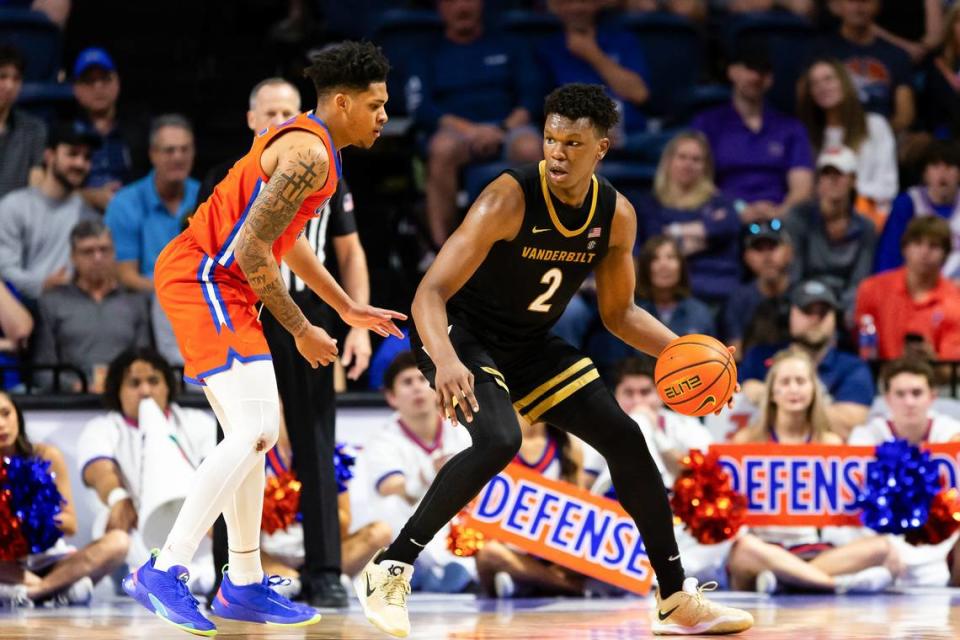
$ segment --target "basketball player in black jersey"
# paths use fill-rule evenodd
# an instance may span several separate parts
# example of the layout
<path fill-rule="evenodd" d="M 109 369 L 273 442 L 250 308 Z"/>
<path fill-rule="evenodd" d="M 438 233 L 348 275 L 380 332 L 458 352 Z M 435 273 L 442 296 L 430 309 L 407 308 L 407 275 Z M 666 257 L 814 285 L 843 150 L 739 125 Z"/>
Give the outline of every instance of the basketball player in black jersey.
<path fill-rule="evenodd" d="M 522 438 L 516 414 L 531 422 L 543 420 L 581 438 L 606 457 L 622 506 L 636 521 L 658 580 L 657 606 L 651 617 L 655 634 L 734 633 L 751 627 L 751 614 L 707 601 L 694 579 L 685 577 L 673 531 L 672 515 L 661 478 L 637 424 L 618 407 L 589 358 L 548 332 L 587 275 L 595 271 L 601 317 L 606 327 L 628 344 L 655 357 L 676 335 L 634 304 L 634 265 L 632 256 L 637 222 L 633 206 L 594 170 L 609 148 L 608 131 L 617 121 L 616 107 L 599 85 L 570 84 L 557 89 L 545 99 L 544 161 L 504 172 L 483 190 L 456 232 L 446 242 L 418 288 L 412 307 L 416 327 L 410 338 L 421 369 L 437 391 L 444 415 L 468 428 L 473 444 L 447 462 L 394 543 L 371 560 L 354 584 L 369 621 L 387 633 L 402 637 L 410 633 L 406 601 L 414 561 L 424 546 L 516 455 Z"/>

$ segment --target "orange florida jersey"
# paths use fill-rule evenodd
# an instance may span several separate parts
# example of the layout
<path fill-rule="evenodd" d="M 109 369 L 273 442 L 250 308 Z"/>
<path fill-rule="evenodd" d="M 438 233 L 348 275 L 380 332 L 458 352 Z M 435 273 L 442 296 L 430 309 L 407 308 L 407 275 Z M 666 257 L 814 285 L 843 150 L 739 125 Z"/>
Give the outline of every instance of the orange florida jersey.
<path fill-rule="evenodd" d="M 234 253 L 240 231 L 257 196 L 270 179 L 261 169 L 261 155 L 268 145 L 279 136 L 296 129 L 309 131 L 320 137 L 326 147 L 330 160 L 325 185 L 306 199 L 290 224 L 275 242 L 271 250 L 278 262 L 293 245 L 310 219 L 321 214 L 325 204 L 336 190 L 341 170 L 340 160 L 324 122 L 311 113 L 306 113 L 258 134 L 250 151 L 234 165 L 209 198 L 198 208 L 187 229 L 166 246 L 157 261 L 154 280 L 158 299 L 171 324 L 184 360 L 185 380 L 201 385 L 206 377 L 229 369 L 235 361 L 244 362 L 271 359 L 254 304 L 259 301 L 235 259 Z"/>
<path fill-rule="evenodd" d="M 261 155 L 274 139 L 294 129 L 306 130 L 319 136 L 324 143 L 329 158 L 327 179 L 323 187 L 305 200 L 291 223 L 273 245 L 273 253 L 278 262 L 292 246 L 310 219 L 321 214 L 325 203 L 336 191 L 341 170 L 339 154 L 333 149 L 329 131 L 321 119 L 310 112 L 301 114 L 283 123 L 259 132 L 250 151 L 233 166 L 226 177 L 217 185 L 209 198 L 199 206 L 191 220 L 188 231 L 209 259 L 198 265 L 198 277 L 204 282 L 227 282 L 247 289 L 251 303 L 257 302 L 256 296 L 246 283 L 246 277 L 236 263 L 234 253 L 240 230 L 259 192 L 270 181 L 261 168 Z"/>

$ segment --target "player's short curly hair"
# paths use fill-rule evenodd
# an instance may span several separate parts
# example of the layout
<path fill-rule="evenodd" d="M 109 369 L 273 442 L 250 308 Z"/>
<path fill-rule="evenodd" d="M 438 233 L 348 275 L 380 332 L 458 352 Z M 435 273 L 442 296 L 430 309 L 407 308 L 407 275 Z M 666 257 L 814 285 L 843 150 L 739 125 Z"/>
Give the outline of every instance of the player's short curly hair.
<path fill-rule="evenodd" d="M 323 95 L 334 89 L 344 89 L 358 91 L 365 91 L 371 83 L 385 82 L 390 66 L 387 59 L 379 47 L 369 42 L 344 41 L 326 46 L 311 57 L 311 65 L 304 70 L 304 75 L 312 80 L 318 96 Z"/>
<path fill-rule="evenodd" d="M 544 110 L 545 116 L 556 114 L 572 120 L 577 120 L 581 118 L 588 118 L 599 133 L 604 135 L 619 122 L 619 116 L 615 103 L 607 94 L 603 86 L 595 84 L 573 83 L 561 86 L 550 93 L 545 99 Z"/>

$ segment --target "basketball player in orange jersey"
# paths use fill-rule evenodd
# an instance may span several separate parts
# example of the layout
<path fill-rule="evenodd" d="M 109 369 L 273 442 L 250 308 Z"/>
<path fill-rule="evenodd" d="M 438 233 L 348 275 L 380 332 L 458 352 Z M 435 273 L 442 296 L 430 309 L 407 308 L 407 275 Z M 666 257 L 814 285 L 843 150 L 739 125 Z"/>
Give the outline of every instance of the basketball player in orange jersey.
<path fill-rule="evenodd" d="M 528 422 L 545 421 L 586 441 L 606 459 L 622 505 L 637 524 L 659 583 L 651 626 L 655 634 L 734 633 L 753 625 L 751 614 L 709 602 L 695 578 L 685 576 L 673 530 L 673 518 L 660 474 L 637 424 L 617 405 L 590 359 L 549 331 L 587 275 L 595 270 L 600 314 L 607 328 L 631 346 L 655 356 L 677 336 L 634 303 L 634 267 L 632 252 L 636 235 L 636 216 L 631 203 L 594 172 L 611 145 L 607 134 L 618 120 L 616 107 L 600 85 L 570 84 L 557 89 L 545 99 L 544 161 L 506 171 L 486 187 L 421 281 L 412 306 L 416 328 L 410 338 L 421 370 L 434 387 L 445 415 L 466 425 L 473 443 L 446 463 L 391 547 L 375 555 L 354 583 L 367 618 L 381 630 L 403 638 L 410 631 L 406 600 L 414 562 L 421 549 L 516 455 L 522 440 L 515 411 Z"/>
<path fill-rule="evenodd" d="M 338 354 L 336 343 L 321 329 L 310 324 L 288 294 L 278 263 L 281 259 L 350 325 L 403 337 L 392 320 L 406 318 L 401 314 L 354 303 L 334 281 L 301 233 L 308 220 L 319 213 L 335 191 L 340 175 L 340 148 L 350 145 L 368 148 L 375 142 L 388 118 L 385 111 L 388 64 L 379 49 L 369 43 L 344 43 L 325 48 L 305 72 L 314 82 L 318 98 L 316 109 L 258 133 L 250 152 L 238 161 L 192 218 L 190 226 L 164 249 L 157 262 L 155 276 L 158 298 L 171 322 L 185 361 L 185 379 L 202 386 L 226 436 L 197 469 L 193 492 L 187 497 L 161 551 L 122 582 L 126 592 L 168 622 L 195 635 L 214 636 L 217 627 L 202 614 L 186 586 L 186 565 L 221 511 L 228 528 L 229 564 L 211 608 L 218 617 L 244 621 L 299 626 L 317 622 L 320 616 L 313 608 L 291 602 L 270 588 L 280 579 L 264 577 L 260 562 L 259 540 L 264 484 L 264 455 L 276 442 L 279 429 L 279 402 L 274 370 L 255 306 L 260 300 L 295 339 L 298 350 L 313 367 L 330 364 Z"/>

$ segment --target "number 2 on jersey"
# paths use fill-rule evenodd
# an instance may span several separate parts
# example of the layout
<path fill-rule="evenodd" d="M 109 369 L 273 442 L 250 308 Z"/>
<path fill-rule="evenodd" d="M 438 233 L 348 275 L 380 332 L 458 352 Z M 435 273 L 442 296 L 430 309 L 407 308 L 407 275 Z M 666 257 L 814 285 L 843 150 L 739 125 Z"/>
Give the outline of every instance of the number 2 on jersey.
<path fill-rule="evenodd" d="M 550 311 L 552 305 L 546 302 L 555 294 L 562 281 L 562 271 L 558 268 L 552 268 L 545 272 L 540 282 L 548 285 L 547 291 L 535 298 L 528 307 L 528 310 L 536 312 L 547 313 Z"/>

